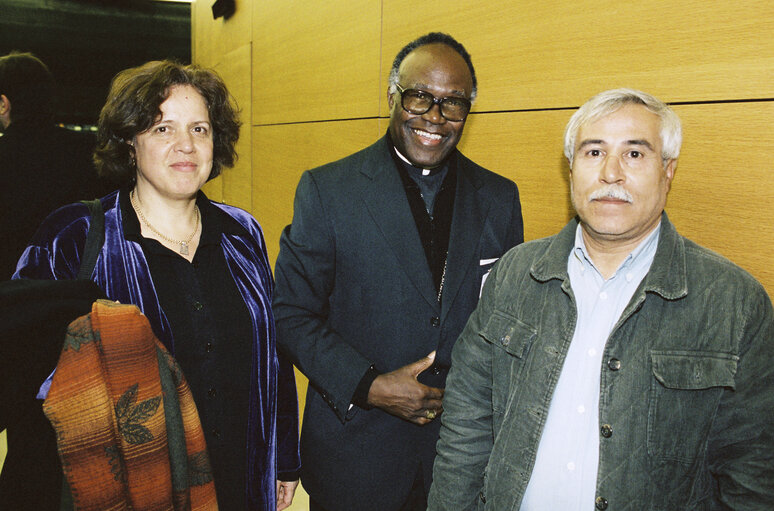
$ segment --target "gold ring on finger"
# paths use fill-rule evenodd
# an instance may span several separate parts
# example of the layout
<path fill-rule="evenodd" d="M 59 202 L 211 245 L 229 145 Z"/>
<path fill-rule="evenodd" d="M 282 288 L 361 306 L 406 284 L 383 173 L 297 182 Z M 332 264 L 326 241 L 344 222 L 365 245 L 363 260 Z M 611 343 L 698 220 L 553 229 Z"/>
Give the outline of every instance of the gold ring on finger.
<path fill-rule="evenodd" d="M 437 411 L 428 409 L 425 414 L 425 415 L 428 420 L 432 420 L 436 418 L 436 412 Z"/>

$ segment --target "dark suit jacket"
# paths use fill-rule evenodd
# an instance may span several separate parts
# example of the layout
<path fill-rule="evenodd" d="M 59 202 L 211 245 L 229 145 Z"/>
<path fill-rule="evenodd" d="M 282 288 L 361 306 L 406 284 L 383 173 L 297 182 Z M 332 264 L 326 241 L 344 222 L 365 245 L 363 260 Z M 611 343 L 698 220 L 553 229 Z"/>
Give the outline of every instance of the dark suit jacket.
<path fill-rule="evenodd" d="M 524 239 L 517 187 L 513 182 L 484 169 L 456 152 L 458 174 L 443 300 L 439 307 L 431 274 L 410 208 L 386 137 L 371 146 L 344 159 L 304 173 L 296 193 L 293 223 L 282 234 L 276 270 L 275 314 L 279 345 L 310 380 L 302 431 L 302 483 L 313 499 L 329 510 L 395 510 L 404 501 L 421 466 L 428 491 L 439 426 L 438 420 L 420 427 L 376 409 L 349 408 L 358 383 L 373 363 L 379 372 L 392 371 L 437 350 L 435 365 L 420 376 L 420 382 L 444 388 L 452 346 L 478 301 L 482 279 L 492 264 L 482 265 L 481 260 L 497 258 Z"/>

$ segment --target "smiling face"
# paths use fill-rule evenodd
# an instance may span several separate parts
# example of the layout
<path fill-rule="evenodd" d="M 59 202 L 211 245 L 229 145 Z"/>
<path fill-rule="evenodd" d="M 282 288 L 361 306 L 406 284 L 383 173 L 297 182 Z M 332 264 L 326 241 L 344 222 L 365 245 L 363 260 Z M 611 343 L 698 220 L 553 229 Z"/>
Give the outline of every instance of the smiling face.
<path fill-rule="evenodd" d="M 629 243 L 641 241 L 658 225 L 675 172 L 676 159 L 668 160 L 665 165 L 662 159 L 661 122 L 659 117 L 642 105 L 629 103 L 610 114 L 581 126 L 577 135 L 571 174 L 571 193 L 573 205 L 580 218 L 585 235 L 599 242 Z"/>
<path fill-rule="evenodd" d="M 439 105 L 434 105 L 426 114 L 414 115 L 404 110 L 401 105 L 400 93 L 387 94 L 390 111 L 390 134 L 397 149 L 403 155 L 416 167 L 431 168 L 441 165 L 445 159 L 455 148 L 462 134 L 465 121 L 448 121 L 441 115 Z M 406 56 L 400 66 L 398 82 L 405 89 L 415 89 L 428 92 L 437 98 L 452 97 L 470 98 L 472 90 L 472 78 L 468 67 L 463 58 L 454 50 L 445 44 L 435 43 L 419 47 Z"/>
<path fill-rule="evenodd" d="M 151 128 L 137 135 L 132 142 L 135 153 L 137 168 L 137 186 L 140 192 L 152 193 L 173 199 L 191 199 L 207 180 L 212 169 L 213 153 L 213 140 L 208 110 L 203 97 L 194 87 L 187 85 L 178 85 L 171 88 L 168 97 L 160 106 L 161 116 Z"/>

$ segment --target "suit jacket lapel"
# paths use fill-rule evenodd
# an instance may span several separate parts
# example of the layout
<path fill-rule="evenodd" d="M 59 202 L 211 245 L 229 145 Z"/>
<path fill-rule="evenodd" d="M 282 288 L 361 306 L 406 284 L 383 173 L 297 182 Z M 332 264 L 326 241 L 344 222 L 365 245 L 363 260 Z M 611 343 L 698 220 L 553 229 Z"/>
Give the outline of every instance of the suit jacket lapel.
<path fill-rule="evenodd" d="M 444 281 L 441 321 L 445 320 L 468 272 L 473 271 L 478 267 L 478 261 L 474 260 L 477 254 L 476 250 L 483 232 L 484 223 L 487 217 L 489 207 L 489 203 L 478 199 L 478 194 L 482 185 L 470 171 L 463 156 L 458 153 L 457 158 L 457 183 L 447 259 L 447 269 Z"/>
<path fill-rule="evenodd" d="M 406 196 L 404 188 L 396 169 L 395 169 L 388 142 L 383 138 L 374 145 L 373 157 L 372 161 L 366 161 L 360 171 L 366 180 L 361 197 L 372 219 L 391 248 L 400 265 L 414 284 L 419 292 L 431 306 L 437 307 L 437 300 L 432 279 L 425 255 Z"/>

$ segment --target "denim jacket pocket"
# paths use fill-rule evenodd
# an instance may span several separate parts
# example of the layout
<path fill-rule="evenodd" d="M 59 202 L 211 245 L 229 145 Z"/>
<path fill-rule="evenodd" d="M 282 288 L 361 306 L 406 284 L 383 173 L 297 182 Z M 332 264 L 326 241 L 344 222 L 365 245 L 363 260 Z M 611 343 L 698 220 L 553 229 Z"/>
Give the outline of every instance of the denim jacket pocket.
<path fill-rule="evenodd" d="M 511 355 L 519 358 L 523 358 L 527 348 L 537 335 L 537 331 L 533 328 L 514 317 L 499 310 L 495 310 L 490 317 L 482 329 L 480 334 L 483 338 L 494 346 L 504 350 Z"/>
<path fill-rule="evenodd" d="M 495 430 L 499 430 L 506 412 L 509 408 L 509 401 L 519 394 L 511 389 L 518 388 L 524 365 L 524 360 L 531 345 L 537 337 L 537 330 L 524 323 L 515 317 L 500 310 L 495 310 L 481 329 L 479 335 L 492 346 L 492 401 L 494 426 Z"/>
<path fill-rule="evenodd" d="M 658 458 L 687 463 L 693 462 L 703 450 L 719 401 L 726 389 L 734 389 L 738 357 L 725 352 L 676 350 L 668 351 L 652 350 L 651 357 L 652 380 L 648 419 L 648 451 L 650 455 Z"/>

